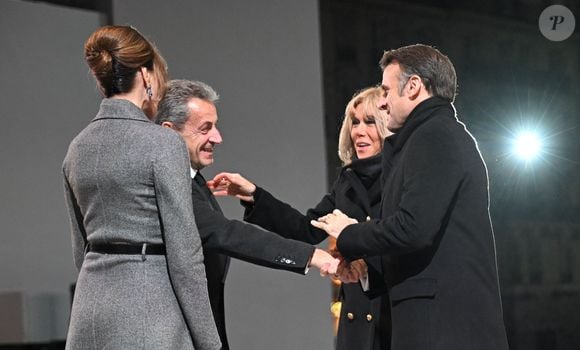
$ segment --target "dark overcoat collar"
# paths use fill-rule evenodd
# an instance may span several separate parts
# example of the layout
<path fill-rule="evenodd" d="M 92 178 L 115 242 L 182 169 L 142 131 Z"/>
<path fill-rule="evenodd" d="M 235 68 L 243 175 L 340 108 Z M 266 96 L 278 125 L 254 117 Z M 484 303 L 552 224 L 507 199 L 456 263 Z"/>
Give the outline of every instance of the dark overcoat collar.
<path fill-rule="evenodd" d="M 397 133 L 385 139 L 385 144 L 383 149 L 389 154 L 397 153 L 403 146 L 415 130 L 426 121 L 436 116 L 435 112 L 438 111 L 448 109 L 448 113 L 436 113 L 443 117 L 452 116 L 456 119 L 456 112 L 452 104 L 444 99 L 436 96 L 434 96 L 423 101 L 416 106 L 410 114 L 402 127 Z"/>
<path fill-rule="evenodd" d="M 364 159 L 356 159 L 350 164 L 342 168 L 342 175 L 346 180 L 346 185 L 344 195 L 364 210 L 367 215 L 372 215 L 372 209 L 373 203 L 377 202 L 377 197 L 380 197 L 380 177 L 382 154 Z"/>
<path fill-rule="evenodd" d="M 427 99 L 418 104 L 408 117 L 403 127 L 394 134 L 386 138 L 383 145 L 383 156 L 382 177 L 383 184 L 390 172 L 395 154 L 399 152 L 414 131 L 421 125 L 428 120 L 436 116 L 434 112 L 447 109 L 452 113 L 447 113 L 439 114 L 443 117 L 450 115 L 456 119 L 456 112 L 454 106 L 449 102 L 439 97 L 434 96 Z"/>

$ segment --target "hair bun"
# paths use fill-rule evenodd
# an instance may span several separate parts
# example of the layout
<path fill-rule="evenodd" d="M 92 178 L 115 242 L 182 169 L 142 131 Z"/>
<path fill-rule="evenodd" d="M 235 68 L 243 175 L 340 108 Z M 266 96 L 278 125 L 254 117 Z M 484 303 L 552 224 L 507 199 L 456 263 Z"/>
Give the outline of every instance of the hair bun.
<path fill-rule="evenodd" d="M 142 66 L 153 72 L 155 65 L 163 62 L 153 45 L 134 28 L 127 26 L 105 26 L 96 30 L 86 41 L 84 47 L 84 53 L 85 59 L 99 85 L 104 96 L 109 97 L 121 93 L 129 92 L 133 88 L 137 73 Z"/>
<path fill-rule="evenodd" d="M 111 53 L 108 50 L 100 48 L 87 48 L 85 52 L 85 57 L 87 61 L 92 61 L 96 63 L 98 62 L 100 66 L 101 65 L 107 65 L 111 63 L 112 57 Z"/>

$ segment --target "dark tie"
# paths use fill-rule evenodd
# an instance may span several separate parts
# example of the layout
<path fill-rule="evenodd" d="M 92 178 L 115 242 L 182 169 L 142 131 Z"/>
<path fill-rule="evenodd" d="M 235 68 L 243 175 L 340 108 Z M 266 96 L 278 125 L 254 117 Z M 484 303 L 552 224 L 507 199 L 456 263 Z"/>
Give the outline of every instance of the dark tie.
<path fill-rule="evenodd" d="M 198 170 L 194 178 L 195 183 L 198 185 L 213 209 L 217 211 L 221 212 L 221 209 L 214 196 L 211 192 L 207 186 L 206 181 L 200 172 Z"/>

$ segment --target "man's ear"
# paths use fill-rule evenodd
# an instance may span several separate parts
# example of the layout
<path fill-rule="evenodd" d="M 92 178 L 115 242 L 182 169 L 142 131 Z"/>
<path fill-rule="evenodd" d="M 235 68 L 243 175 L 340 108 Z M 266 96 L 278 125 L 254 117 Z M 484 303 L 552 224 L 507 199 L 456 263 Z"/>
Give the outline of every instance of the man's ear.
<path fill-rule="evenodd" d="M 420 77 L 416 75 L 412 75 L 409 79 L 406 86 L 407 93 L 410 99 L 414 100 L 420 95 L 422 91 L 425 87 Z"/>
<path fill-rule="evenodd" d="M 168 121 L 165 121 L 161 123 L 162 128 L 163 127 L 167 127 L 173 129 L 174 129 L 174 125 L 173 123 Z"/>

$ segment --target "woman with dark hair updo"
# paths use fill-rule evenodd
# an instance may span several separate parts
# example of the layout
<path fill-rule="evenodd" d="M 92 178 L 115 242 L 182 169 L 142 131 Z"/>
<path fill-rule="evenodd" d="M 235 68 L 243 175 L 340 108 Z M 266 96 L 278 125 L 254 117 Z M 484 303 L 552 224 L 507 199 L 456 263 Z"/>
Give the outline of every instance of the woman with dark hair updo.
<path fill-rule="evenodd" d="M 220 349 L 220 343 L 209 304 L 201 244 L 194 219 L 190 192 L 189 159 L 185 143 L 179 135 L 170 129 L 160 127 L 149 120 L 155 114 L 157 103 L 163 95 L 167 74 L 165 62 L 155 47 L 134 28 L 126 26 L 106 26 L 95 31 L 85 43 L 85 57 L 104 97 L 96 117 L 71 142 L 63 164 L 66 201 L 70 218 L 74 260 L 79 272 L 72 308 L 66 349 Z"/>

